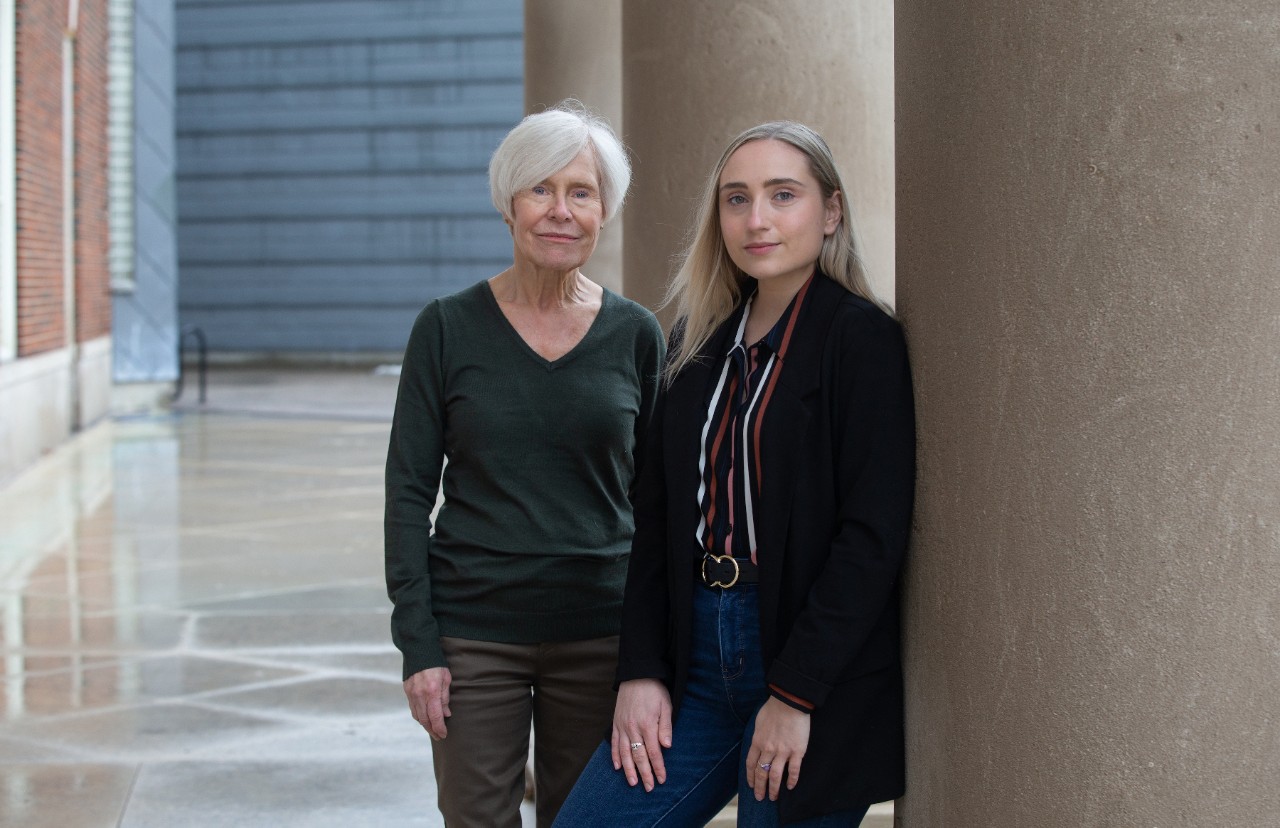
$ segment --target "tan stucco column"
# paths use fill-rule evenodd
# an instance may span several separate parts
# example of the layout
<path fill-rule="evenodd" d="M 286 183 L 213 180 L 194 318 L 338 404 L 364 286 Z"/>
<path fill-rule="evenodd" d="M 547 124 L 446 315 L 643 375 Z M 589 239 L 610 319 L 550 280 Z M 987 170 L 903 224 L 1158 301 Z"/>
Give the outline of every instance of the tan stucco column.
<path fill-rule="evenodd" d="M 526 0 L 524 7 L 525 39 L 525 111 L 532 114 L 567 98 L 576 98 L 607 120 L 626 143 L 622 112 L 621 0 Z M 624 212 L 617 222 L 607 220 L 596 250 L 583 272 L 599 283 L 617 292 L 623 291 L 622 246 Z"/>
<path fill-rule="evenodd" d="M 1270 0 L 1079 3 L 897 1 L 898 308 L 907 327 L 918 395 L 920 495 L 907 584 L 908 793 L 897 809 L 903 828 L 1280 825 L 1280 316 L 1280 7 Z"/>
<path fill-rule="evenodd" d="M 820 131 L 832 146 L 848 186 L 878 293 L 891 300 L 893 284 L 892 4 L 840 0 L 807 0 L 802 4 L 749 0 L 730 3 L 712 0 L 625 0 L 623 18 L 624 114 L 630 141 L 637 158 L 637 185 L 626 215 L 626 272 L 630 295 L 651 305 L 658 303 L 672 270 L 672 258 L 685 243 L 698 195 L 727 142 L 743 128 L 783 117 L 802 121 Z"/>

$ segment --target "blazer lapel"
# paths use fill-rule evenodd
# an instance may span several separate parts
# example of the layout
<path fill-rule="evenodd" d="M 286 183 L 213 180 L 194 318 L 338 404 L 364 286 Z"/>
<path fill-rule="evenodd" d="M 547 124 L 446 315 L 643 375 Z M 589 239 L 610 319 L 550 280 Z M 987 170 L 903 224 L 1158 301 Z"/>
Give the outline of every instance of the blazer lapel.
<path fill-rule="evenodd" d="M 756 515 L 760 565 L 765 572 L 763 583 L 773 585 L 781 584 L 780 574 L 784 564 L 787 534 L 798 470 L 796 459 L 804 454 L 803 449 L 820 400 L 822 366 L 828 331 L 845 290 L 818 272 L 799 318 L 763 425 L 762 463 L 764 468 L 761 500 L 764 506 Z"/>
<path fill-rule="evenodd" d="M 782 566 L 795 485 L 796 463 L 819 398 L 822 364 L 828 330 L 845 290 L 819 272 L 803 308 L 763 424 L 765 438 L 762 462 L 768 467 L 763 480 L 762 502 L 765 507 L 755 514 L 761 566 L 767 571 Z M 696 497 L 702 429 L 706 419 L 706 409 L 722 356 L 727 352 L 739 324 L 747 296 L 743 297 L 737 309 L 718 329 L 701 351 L 699 359 L 682 371 L 666 392 L 667 458 L 669 469 L 678 468 L 678 498 L 686 500 L 693 515 L 688 526 L 670 526 L 677 543 L 673 550 L 696 547 L 691 543 L 685 548 L 683 538 L 693 539 L 696 526 Z M 778 578 L 766 578 L 766 583 L 779 584 Z"/>
<path fill-rule="evenodd" d="M 679 577 L 681 606 L 692 591 L 694 565 L 700 553 L 696 540 L 700 516 L 697 499 L 702 433 L 711 390 L 718 376 L 720 358 L 731 345 L 730 341 L 741 319 L 742 304 L 719 328 L 699 353 L 699 357 L 680 372 L 665 391 L 664 430 L 664 455 L 670 489 L 668 504 L 669 555 L 677 572 L 684 568 L 689 574 L 688 578 Z"/>

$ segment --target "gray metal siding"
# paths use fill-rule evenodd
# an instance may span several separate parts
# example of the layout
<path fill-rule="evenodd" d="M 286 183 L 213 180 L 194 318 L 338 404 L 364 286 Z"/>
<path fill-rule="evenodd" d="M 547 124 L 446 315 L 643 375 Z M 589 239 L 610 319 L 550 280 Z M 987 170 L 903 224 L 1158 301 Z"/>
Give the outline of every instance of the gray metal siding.
<path fill-rule="evenodd" d="M 177 0 L 178 178 L 181 321 L 202 326 L 214 350 L 260 352 L 384 352 L 401 350 L 417 310 L 433 297 L 461 289 L 506 267 L 510 260 L 510 237 L 488 198 L 486 166 L 491 152 L 523 113 L 522 0 Z"/>

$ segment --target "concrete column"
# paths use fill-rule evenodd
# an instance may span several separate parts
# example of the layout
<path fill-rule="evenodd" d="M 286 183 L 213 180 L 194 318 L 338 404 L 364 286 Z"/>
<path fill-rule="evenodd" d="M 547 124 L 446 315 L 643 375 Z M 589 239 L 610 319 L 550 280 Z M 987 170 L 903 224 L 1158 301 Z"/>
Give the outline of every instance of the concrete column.
<path fill-rule="evenodd" d="M 861 232 L 875 289 L 889 301 L 893 295 L 893 149 L 892 4 L 858 0 L 807 0 L 802 4 L 760 0 L 626 0 L 623 11 L 624 113 L 632 147 L 638 160 L 636 189 L 626 216 L 626 270 L 630 294 L 652 306 L 660 299 L 673 269 L 672 258 L 684 245 L 703 183 L 729 140 L 741 130 L 764 121 L 785 118 L 803 121 L 824 135 L 836 155 Z"/>
<path fill-rule="evenodd" d="M 896 812 L 904 828 L 1280 825 L 1280 289 L 1280 7 L 1270 0 L 1055 4 L 1005 0 L 897 0 L 898 305 L 911 346 L 919 406 L 919 502 L 907 583 L 908 793 Z"/>
<path fill-rule="evenodd" d="M 580 100 L 596 113 L 606 118 L 626 143 L 622 107 L 622 56 L 621 52 L 622 0 L 525 0 L 525 113 L 540 111 L 570 97 Z M 623 226 L 620 215 L 618 222 L 607 219 L 596 250 L 584 271 L 592 279 L 617 292 L 623 291 Z"/>

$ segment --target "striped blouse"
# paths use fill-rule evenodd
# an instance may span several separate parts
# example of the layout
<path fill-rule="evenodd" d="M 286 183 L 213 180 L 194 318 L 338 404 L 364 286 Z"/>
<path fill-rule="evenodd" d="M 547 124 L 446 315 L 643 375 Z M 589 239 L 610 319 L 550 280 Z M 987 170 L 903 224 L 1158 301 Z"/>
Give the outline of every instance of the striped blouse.
<path fill-rule="evenodd" d="M 756 562 L 757 547 L 754 512 L 758 507 L 766 468 L 762 468 L 760 452 L 761 427 L 781 370 L 785 367 L 786 354 L 800 312 L 813 280 L 810 276 L 770 331 L 759 341 L 748 347 L 742 340 L 754 295 L 747 301 L 731 348 L 725 355 L 709 402 L 703 430 L 699 469 L 701 482 L 698 491 L 700 519 L 697 529 L 698 542 L 705 551 L 716 556 L 727 555 Z"/>

